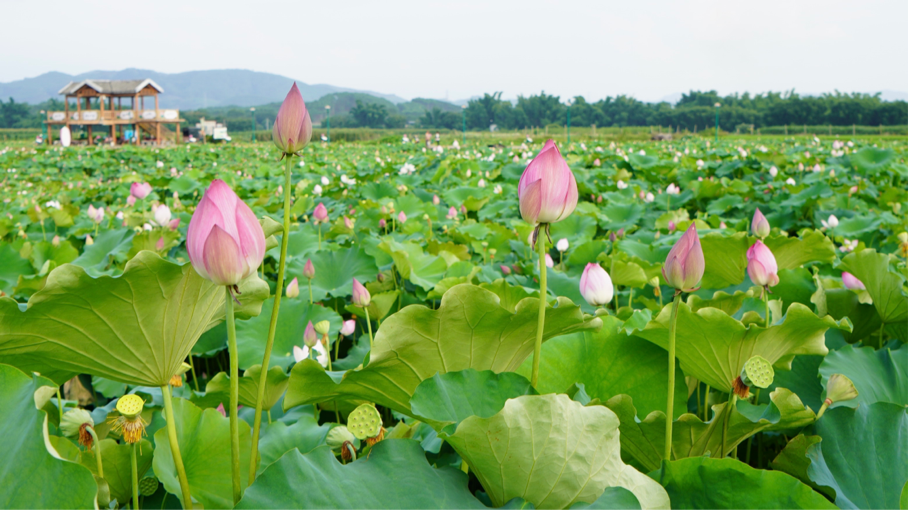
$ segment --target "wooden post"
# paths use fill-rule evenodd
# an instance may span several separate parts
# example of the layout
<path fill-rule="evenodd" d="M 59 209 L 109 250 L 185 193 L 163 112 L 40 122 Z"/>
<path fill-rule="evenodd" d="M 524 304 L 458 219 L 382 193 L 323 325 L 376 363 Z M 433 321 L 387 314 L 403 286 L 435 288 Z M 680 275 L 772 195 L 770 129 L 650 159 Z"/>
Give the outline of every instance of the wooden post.
<path fill-rule="evenodd" d="M 111 146 L 116 146 L 117 142 L 116 125 L 111 123 L 110 127 L 112 143 Z"/>
<path fill-rule="evenodd" d="M 92 134 L 92 126 L 90 123 L 88 126 L 87 124 L 88 138 L 88 144 L 89 146 L 93 145 Z"/>
<path fill-rule="evenodd" d="M 53 129 L 51 129 L 51 126 L 48 126 L 48 134 L 46 142 L 50 147 L 52 145 L 53 135 Z"/>
<path fill-rule="evenodd" d="M 160 146 L 161 144 L 162 146 L 161 133 L 161 123 L 157 122 L 155 123 L 156 129 L 156 145 Z"/>

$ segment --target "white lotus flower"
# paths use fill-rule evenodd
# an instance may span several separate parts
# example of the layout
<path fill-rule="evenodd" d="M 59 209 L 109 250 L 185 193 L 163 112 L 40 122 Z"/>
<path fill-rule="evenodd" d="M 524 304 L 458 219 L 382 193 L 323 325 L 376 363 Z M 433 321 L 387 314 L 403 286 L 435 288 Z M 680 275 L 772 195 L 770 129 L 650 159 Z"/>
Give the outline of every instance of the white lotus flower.
<path fill-rule="evenodd" d="M 626 189 L 628 186 L 628 184 L 621 180 L 618 180 L 617 183 L 617 188 L 620 190 Z"/>
<path fill-rule="evenodd" d="M 789 177 L 785 182 L 786 182 L 786 184 L 794 186 L 795 184 L 796 186 L 796 182 L 793 178 Z"/>
<path fill-rule="evenodd" d="M 319 196 L 322 194 L 323 190 L 321 185 L 316 184 L 313 188 L 313 194 Z"/>
<path fill-rule="evenodd" d="M 827 220 L 821 220 L 821 223 L 824 228 L 829 228 L 833 229 L 837 227 L 839 223 L 839 221 L 835 215 L 830 215 Z"/>
<path fill-rule="evenodd" d="M 680 188 L 676 185 L 674 183 L 670 183 L 666 190 L 666 193 L 672 195 L 676 195 L 680 193 Z"/>
<path fill-rule="evenodd" d="M 769 171 L 769 173 L 774 179 L 778 174 L 778 170 L 776 166 L 772 166 Z"/>
<path fill-rule="evenodd" d="M 560 252 L 565 252 L 569 247 L 569 241 L 565 238 L 561 238 L 556 244 L 556 249 Z"/>
<path fill-rule="evenodd" d="M 154 215 L 155 221 L 158 225 L 163 227 L 168 225 L 171 219 L 172 213 L 168 206 L 163 204 L 156 207 L 154 211 Z"/>
<path fill-rule="evenodd" d="M 655 197 L 653 193 L 651 192 L 647 192 L 649 193 L 646 193 L 644 200 L 647 203 L 652 203 L 655 199 Z"/>
<path fill-rule="evenodd" d="M 323 344 L 319 341 L 314 345 L 315 356 L 318 363 L 324 367 L 327 367 L 328 361 L 328 354 Z M 294 358 L 297 363 L 310 357 L 310 352 L 309 347 L 304 345 L 303 347 L 295 346 L 293 348 L 293 354 Z"/>
<path fill-rule="evenodd" d="M 330 184 L 330 180 L 325 176 L 322 176 L 320 181 L 322 185 L 327 186 Z"/>

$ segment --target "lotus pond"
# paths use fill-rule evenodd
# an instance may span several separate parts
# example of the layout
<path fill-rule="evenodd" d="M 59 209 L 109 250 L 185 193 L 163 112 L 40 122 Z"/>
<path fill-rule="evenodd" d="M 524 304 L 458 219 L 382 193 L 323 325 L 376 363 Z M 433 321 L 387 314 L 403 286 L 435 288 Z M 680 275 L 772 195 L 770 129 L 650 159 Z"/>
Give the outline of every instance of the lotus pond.
<path fill-rule="evenodd" d="M 572 213 L 538 232 L 522 219 L 517 183 L 545 140 L 505 145 L 311 144 L 291 159 L 289 219 L 283 286 L 278 287 L 284 215 L 285 164 L 274 145 L 190 145 L 166 148 L 0 148 L 0 452 L 0 508 L 862 508 L 908 508 L 908 145 L 903 141 L 818 138 L 719 140 L 692 137 L 668 142 L 577 142 L 558 145 L 576 181 L 579 199 Z M 192 268 L 186 241 L 191 217 L 214 179 L 224 181 L 255 214 L 267 241 L 262 265 L 228 293 Z M 678 293 L 665 278 L 662 266 L 685 232 L 693 232 L 702 248 L 703 274 L 698 284 Z M 590 267 L 604 270 L 609 285 L 580 291 Z M 755 245 L 768 250 L 776 267 L 754 273 Z"/>

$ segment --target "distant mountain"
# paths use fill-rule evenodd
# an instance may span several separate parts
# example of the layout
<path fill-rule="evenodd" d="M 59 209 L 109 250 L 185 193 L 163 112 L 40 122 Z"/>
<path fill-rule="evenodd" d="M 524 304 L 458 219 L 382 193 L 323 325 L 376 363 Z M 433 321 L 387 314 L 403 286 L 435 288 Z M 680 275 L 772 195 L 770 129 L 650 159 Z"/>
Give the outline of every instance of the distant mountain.
<path fill-rule="evenodd" d="M 0 84 L 0 99 L 12 98 L 19 102 L 39 103 L 51 98 L 61 99 L 57 92 L 70 81 L 81 81 L 87 79 L 139 79 L 150 78 L 165 90 L 160 99 L 162 107 L 186 109 L 225 106 L 253 106 L 282 101 L 294 80 L 285 76 L 239 69 L 198 71 L 171 74 L 139 69 L 127 69 L 119 71 L 94 71 L 73 76 L 58 72 L 49 72 L 36 77 Z M 322 84 L 311 85 L 295 80 L 305 101 L 313 101 L 333 92 L 358 92 L 386 100 L 394 104 L 407 101 L 397 96 Z"/>

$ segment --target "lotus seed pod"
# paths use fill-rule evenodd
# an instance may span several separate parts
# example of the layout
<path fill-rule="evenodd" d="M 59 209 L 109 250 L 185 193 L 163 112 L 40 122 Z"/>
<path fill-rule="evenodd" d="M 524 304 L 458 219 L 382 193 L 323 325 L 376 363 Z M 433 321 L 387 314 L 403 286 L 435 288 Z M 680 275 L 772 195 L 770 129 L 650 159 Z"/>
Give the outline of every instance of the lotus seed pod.
<path fill-rule="evenodd" d="M 357 407 L 348 417 L 347 429 L 358 439 L 363 440 L 376 436 L 381 432 L 382 426 L 382 422 L 380 414 L 373 404 L 364 404 Z"/>
<path fill-rule="evenodd" d="M 116 408 L 120 415 L 118 418 L 113 416 L 108 420 L 111 424 L 111 430 L 121 433 L 126 443 L 131 444 L 138 442 L 145 433 L 145 425 L 147 424 L 141 416 L 142 411 L 144 407 L 144 402 L 142 398 L 134 394 L 131 394 L 122 396 L 117 402 Z"/>
<path fill-rule="evenodd" d="M 139 396 L 135 394 L 128 394 L 120 398 L 116 404 L 116 408 L 119 413 L 125 417 L 130 418 L 134 418 L 140 414 L 144 407 L 144 400 Z"/>
<path fill-rule="evenodd" d="M 844 375 L 840 374 L 832 374 L 828 380 L 827 387 L 826 399 L 832 403 L 851 400 L 858 396 L 858 392 L 850 379 Z"/>
<path fill-rule="evenodd" d="M 771 385 L 774 378 L 774 371 L 771 363 L 767 360 L 759 356 L 754 356 L 745 363 L 740 375 L 742 382 L 748 386 L 754 386 L 765 389 Z"/>
<path fill-rule="evenodd" d="M 341 425 L 333 428 L 328 432 L 326 439 L 327 445 L 333 450 L 340 451 L 345 442 L 352 442 L 356 439 L 346 426 Z"/>
<path fill-rule="evenodd" d="M 325 320 L 315 323 L 314 328 L 317 333 L 321 335 L 327 335 L 330 329 L 330 321 Z"/>
<path fill-rule="evenodd" d="M 94 427 L 94 422 L 89 412 L 81 408 L 77 408 L 67 411 L 63 416 L 60 425 L 61 430 L 66 437 L 76 437 L 80 432 L 81 427 L 85 424 Z"/>
<path fill-rule="evenodd" d="M 154 477 L 143 477 L 139 482 L 139 491 L 140 495 L 147 497 L 152 496 L 156 492 L 159 485 L 158 480 Z"/>

